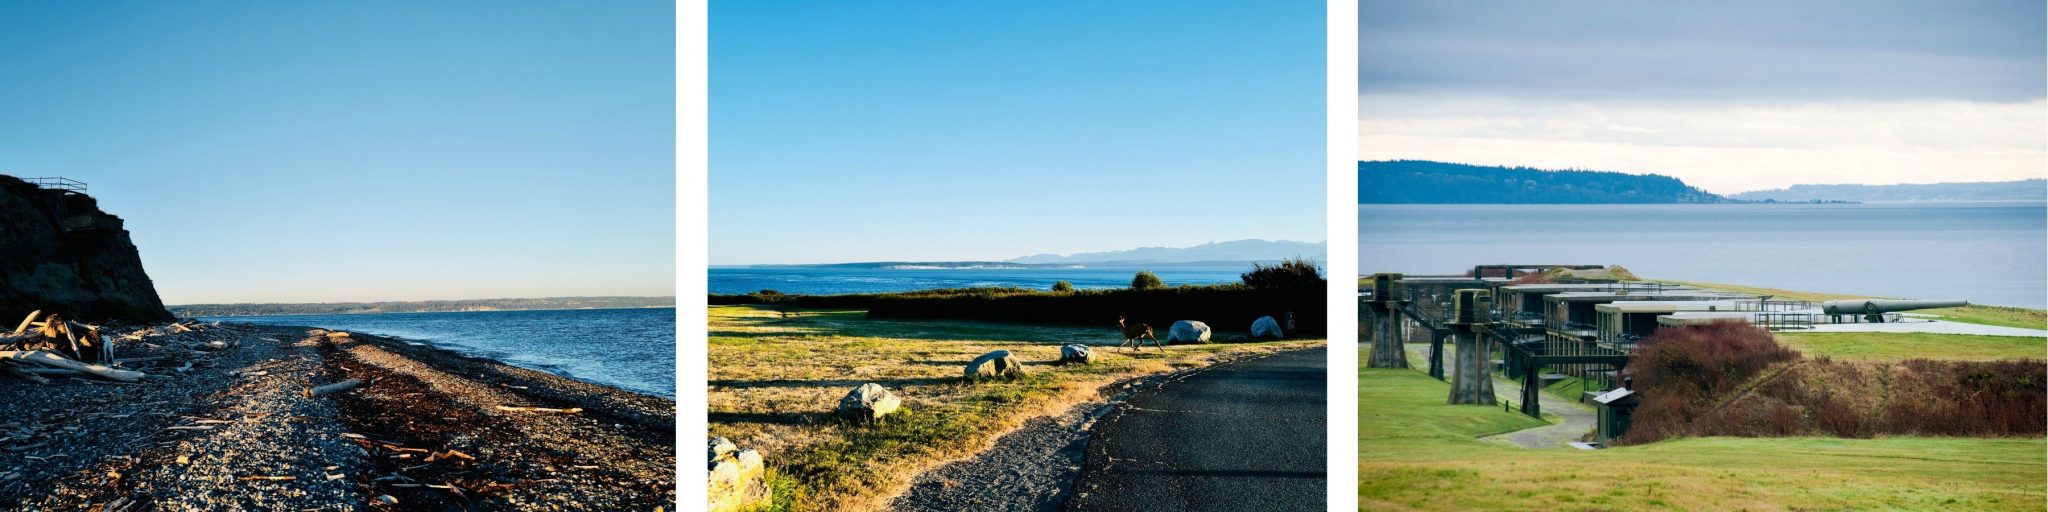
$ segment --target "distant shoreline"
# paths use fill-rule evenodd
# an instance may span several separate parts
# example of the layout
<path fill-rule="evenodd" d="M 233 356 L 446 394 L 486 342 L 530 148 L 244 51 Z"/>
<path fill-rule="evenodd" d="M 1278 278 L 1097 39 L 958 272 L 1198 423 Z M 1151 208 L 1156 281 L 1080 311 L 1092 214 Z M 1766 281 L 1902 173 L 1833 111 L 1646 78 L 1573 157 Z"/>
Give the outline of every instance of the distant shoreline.
<path fill-rule="evenodd" d="M 315 313 L 234 314 L 198 315 L 188 318 L 233 318 L 256 317 L 299 316 L 367 315 L 372 314 L 418 314 L 441 313 L 484 312 L 554 311 L 617 310 L 652 309 L 675 309 L 677 305 L 650 305 L 648 306 L 613 307 L 557 308 L 486 309 L 399 311 L 358 311 Z"/>

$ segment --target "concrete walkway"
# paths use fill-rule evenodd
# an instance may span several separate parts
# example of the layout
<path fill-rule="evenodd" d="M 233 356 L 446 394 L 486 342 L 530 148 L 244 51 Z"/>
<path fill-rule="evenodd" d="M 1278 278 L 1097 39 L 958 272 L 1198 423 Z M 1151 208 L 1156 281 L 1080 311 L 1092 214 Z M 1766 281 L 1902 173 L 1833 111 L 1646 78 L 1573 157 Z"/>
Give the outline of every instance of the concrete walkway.
<path fill-rule="evenodd" d="M 1066 510 L 1159 511 L 1326 510 L 1327 349 L 1288 352 L 1209 368 L 1137 393 L 1097 423 L 1088 446 L 1082 474 L 1066 506 Z"/>
<path fill-rule="evenodd" d="M 2048 337 L 2048 330 L 2022 328 L 1965 323 L 1935 320 L 1929 321 L 1919 321 L 1914 320 L 1886 323 L 1864 323 L 1818 324 L 1809 330 L 1798 330 L 1789 332 L 1865 332 L 1955 334 L 1997 336 Z"/>
<path fill-rule="evenodd" d="M 1548 425 L 1480 438 L 1487 441 L 1505 443 L 1532 449 L 1556 449 L 1571 448 L 1568 443 L 1578 441 L 1586 434 L 1594 430 L 1597 416 L 1594 410 L 1586 405 L 1539 393 L 1541 410 L 1547 416 L 1555 416 L 1560 422 Z M 1504 404 L 1519 400 L 1520 383 L 1493 373 L 1494 391 L 1497 402 Z M 1426 372 L 1429 362 L 1427 344 L 1407 344 L 1411 367 Z M 1455 349 L 1447 343 L 1444 348 L 1445 378 L 1450 380 L 1455 374 Z"/>

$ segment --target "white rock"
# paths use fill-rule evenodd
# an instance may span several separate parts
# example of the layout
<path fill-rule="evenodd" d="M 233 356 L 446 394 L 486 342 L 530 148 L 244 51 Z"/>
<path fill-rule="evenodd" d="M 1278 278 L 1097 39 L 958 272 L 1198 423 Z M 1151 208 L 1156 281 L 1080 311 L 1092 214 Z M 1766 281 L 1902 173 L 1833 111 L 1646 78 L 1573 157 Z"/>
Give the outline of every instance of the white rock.
<path fill-rule="evenodd" d="M 855 389 L 842 399 L 837 410 L 838 415 L 847 419 L 862 422 L 872 422 L 896 411 L 901 406 L 901 400 L 894 394 L 878 384 L 866 383 Z"/>
<path fill-rule="evenodd" d="M 1069 344 L 1061 347 L 1061 362 L 1064 364 L 1093 364 L 1092 350 L 1088 345 L 1074 344 Z"/>
<path fill-rule="evenodd" d="M 1204 322 L 1188 320 L 1176 321 L 1170 328 L 1166 340 L 1167 344 L 1180 343 L 1208 343 L 1211 338 L 1211 329 Z"/>
<path fill-rule="evenodd" d="M 1250 329 L 1251 337 L 1255 339 L 1262 338 L 1269 338 L 1279 339 L 1284 337 L 1279 323 L 1272 316 L 1263 316 L 1253 322 Z"/>
<path fill-rule="evenodd" d="M 1013 377 L 1023 375 L 1023 369 L 1018 359 L 1006 350 L 995 350 L 976 358 L 965 367 L 965 378 L 970 379 L 998 377 Z"/>

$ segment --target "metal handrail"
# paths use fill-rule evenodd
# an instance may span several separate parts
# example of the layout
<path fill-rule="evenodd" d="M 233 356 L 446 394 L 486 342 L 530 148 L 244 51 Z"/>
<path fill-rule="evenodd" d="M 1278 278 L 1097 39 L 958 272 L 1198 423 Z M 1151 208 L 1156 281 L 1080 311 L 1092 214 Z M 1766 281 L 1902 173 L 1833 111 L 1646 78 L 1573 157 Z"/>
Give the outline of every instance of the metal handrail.
<path fill-rule="evenodd" d="M 36 185 L 41 188 L 74 192 L 82 194 L 86 192 L 87 186 L 84 182 L 62 177 L 35 177 L 33 178 L 21 178 L 27 182 Z"/>

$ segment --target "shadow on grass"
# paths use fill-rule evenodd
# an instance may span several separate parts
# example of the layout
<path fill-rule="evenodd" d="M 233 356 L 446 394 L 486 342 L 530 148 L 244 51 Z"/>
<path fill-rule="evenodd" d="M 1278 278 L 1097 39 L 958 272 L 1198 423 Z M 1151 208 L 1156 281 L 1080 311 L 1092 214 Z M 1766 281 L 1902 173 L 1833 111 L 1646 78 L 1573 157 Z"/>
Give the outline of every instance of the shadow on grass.
<path fill-rule="evenodd" d="M 822 413 L 752 413 L 730 412 L 710 412 L 709 417 L 710 423 L 719 424 L 736 424 L 745 423 L 791 425 L 808 425 L 834 420 L 830 415 Z"/>
<path fill-rule="evenodd" d="M 1116 328 L 1107 325 L 1097 328 L 1079 326 L 1018 324 L 956 320 L 869 320 L 863 311 L 807 311 L 796 317 L 751 317 L 729 318 L 723 321 L 747 328 L 772 329 L 765 331 L 741 330 L 722 330 L 709 332 L 710 337 L 752 338 L 849 337 L 910 339 L 938 341 L 1002 341 L 1053 344 L 1078 343 L 1100 346 L 1118 340 Z"/>
<path fill-rule="evenodd" d="M 845 379 L 833 380 L 779 379 L 743 380 L 737 379 L 713 380 L 707 381 L 710 387 L 749 388 L 837 387 L 852 388 L 868 383 L 879 384 L 889 388 L 896 388 L 908 386 L 933 385 L 963 382 L 960 377 L 924 377 L 918 378 L 874 379 Z"/>

